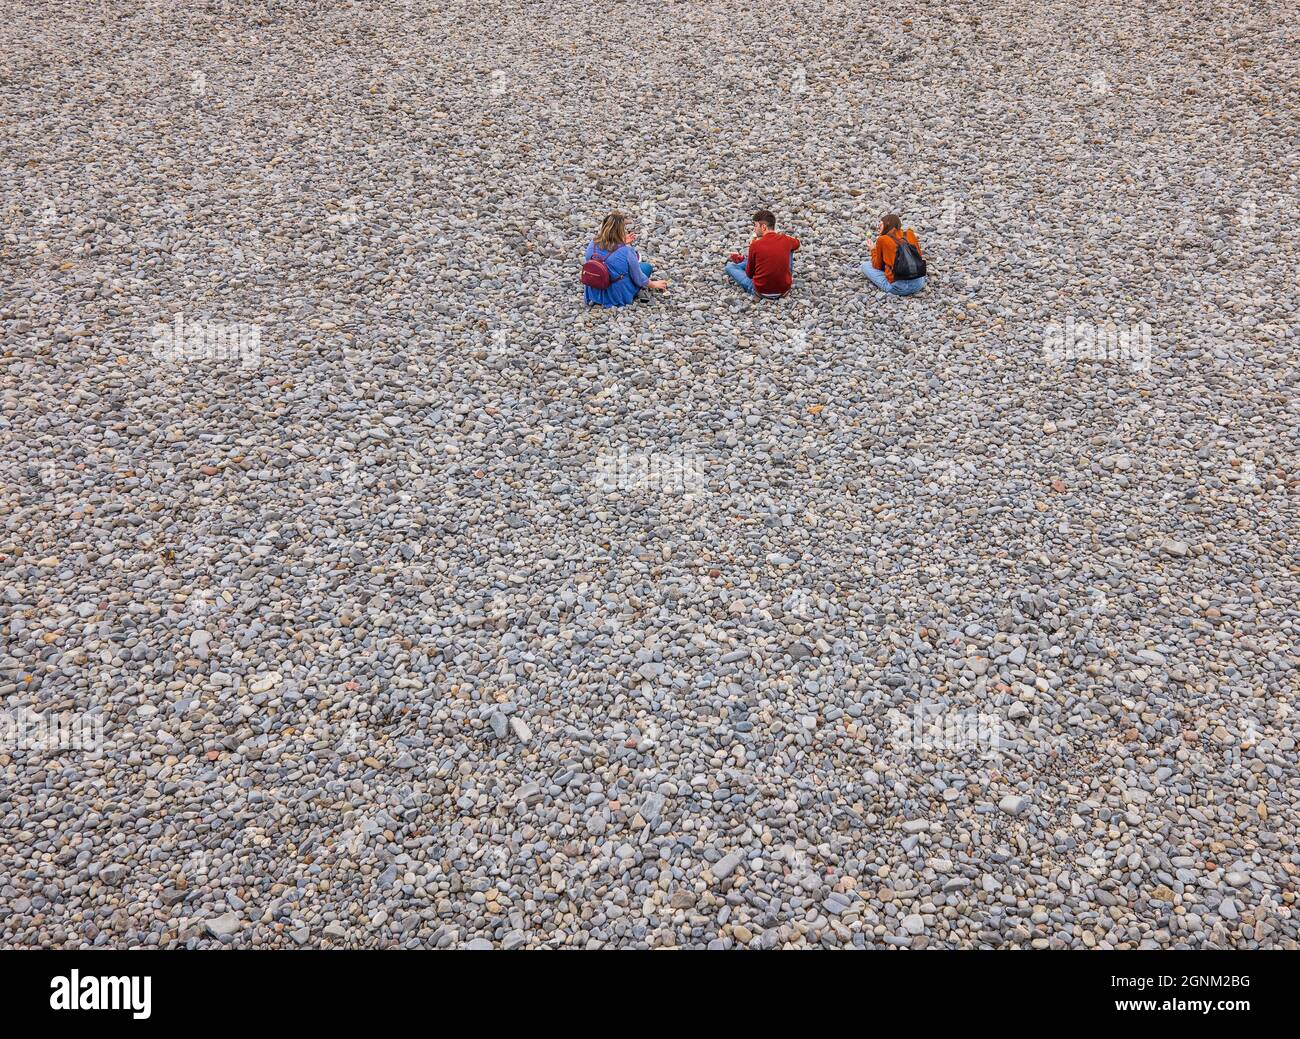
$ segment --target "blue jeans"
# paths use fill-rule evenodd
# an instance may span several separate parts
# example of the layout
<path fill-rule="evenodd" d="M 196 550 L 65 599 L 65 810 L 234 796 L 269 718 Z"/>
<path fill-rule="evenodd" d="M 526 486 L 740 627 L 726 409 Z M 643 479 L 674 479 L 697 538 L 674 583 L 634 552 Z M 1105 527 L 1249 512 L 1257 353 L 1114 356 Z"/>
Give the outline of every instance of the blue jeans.
<path fill-rule="evenodd" d="M 726 266 L 726 273 L 736 281 L 748 294 L 755 295 L 752 279 L 746 274 L 746 263 L 729 262 Z M 793 252 L 789 258 L 789 269 L 793 275 Z"/>
<path fill-rule="evenodd" d="M 926 287 L 926 276 L 914 279 L 897 280 L 891 284 L 887 279 L 884 271 L 876 270 L 869 261 L 862 264 L 862 272 L 876 286 L 888 294 L 902 296 L 913 295 Z"/>

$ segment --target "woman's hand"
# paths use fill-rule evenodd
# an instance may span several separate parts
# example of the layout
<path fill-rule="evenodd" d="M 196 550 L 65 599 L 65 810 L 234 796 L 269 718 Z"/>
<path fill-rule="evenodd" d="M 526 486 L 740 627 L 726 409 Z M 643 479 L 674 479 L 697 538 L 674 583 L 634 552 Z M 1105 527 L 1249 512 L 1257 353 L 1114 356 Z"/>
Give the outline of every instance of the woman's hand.
<path fill-rule="evenodd" d="M 630 246 L 634 244 L 636 240 L 636 233 L 629 231 L 625 234 L 624 243 Z"/>
<path fill-rule="evenodd" d="M 647 282 L 649 288 L 657 290 L 664 290 L 667 288 L 668 284 L 667 280 L 661 279 L 659 280 L 651 280 Z"/>

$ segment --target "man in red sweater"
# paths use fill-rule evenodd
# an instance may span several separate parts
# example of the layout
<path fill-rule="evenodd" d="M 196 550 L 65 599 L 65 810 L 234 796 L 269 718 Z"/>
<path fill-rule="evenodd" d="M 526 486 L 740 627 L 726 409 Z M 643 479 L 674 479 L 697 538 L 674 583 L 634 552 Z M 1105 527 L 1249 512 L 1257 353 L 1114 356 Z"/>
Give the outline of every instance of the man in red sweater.
<path fill-rule="evenodd" d="M 779 298 L 789 291 L 792 285 L 793 253 L 799 249 L 799 239 L 775 232 L 776 219 L 771 211 L 761 210 L 753 215 L 754 240 L 750 244 L 747 258 L 738 253 L 732 253 L 725 271 L 749 293 L 770 299 Z"/>

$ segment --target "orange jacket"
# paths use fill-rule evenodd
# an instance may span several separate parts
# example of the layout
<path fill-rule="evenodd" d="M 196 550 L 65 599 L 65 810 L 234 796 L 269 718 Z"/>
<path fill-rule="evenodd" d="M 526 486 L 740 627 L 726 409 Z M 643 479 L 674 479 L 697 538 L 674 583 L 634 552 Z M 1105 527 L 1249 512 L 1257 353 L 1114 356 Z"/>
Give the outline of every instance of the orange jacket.
<path fill-rule="evenodd" d="M 888 233 L 879 237 L 873 247 L 871 255 L 872 266 L 876 269 L 884 271 L 888 282 L 894 283 L 893 265 L 897 252 L 897 242 L 892 234 Z M 907 241 L 917 249 L 917 254 L 921 255 L 919 243 L 915 234 L 910 228 L 903 232 Z"/>

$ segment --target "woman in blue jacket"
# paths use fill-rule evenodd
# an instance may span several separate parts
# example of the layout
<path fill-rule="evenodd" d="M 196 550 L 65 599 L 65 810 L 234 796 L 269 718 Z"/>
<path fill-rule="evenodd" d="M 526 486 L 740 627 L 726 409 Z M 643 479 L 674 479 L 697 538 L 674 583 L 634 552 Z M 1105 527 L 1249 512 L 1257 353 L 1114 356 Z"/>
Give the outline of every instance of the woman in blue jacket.
<path fill-rule="evenodd" d="M 616 211 L 605 218 L 594 241 L 587 246 L 583 260 L 584 264 L 595 256 L 603 260 L 610 271 L 611 283 L 608 288 L 600 289 L 584 286 L 584 297 L 587 304 L 608 307 L 624 306 L 633 302 L 639 290 L 646 287 L 658 290 L 667 289 L 667 280 L 649 280 L 654 267 L 647 262 L 640 261 L 639 254 L 632 247 L 636 236 L 628 229 L 626 216 Z"/>

